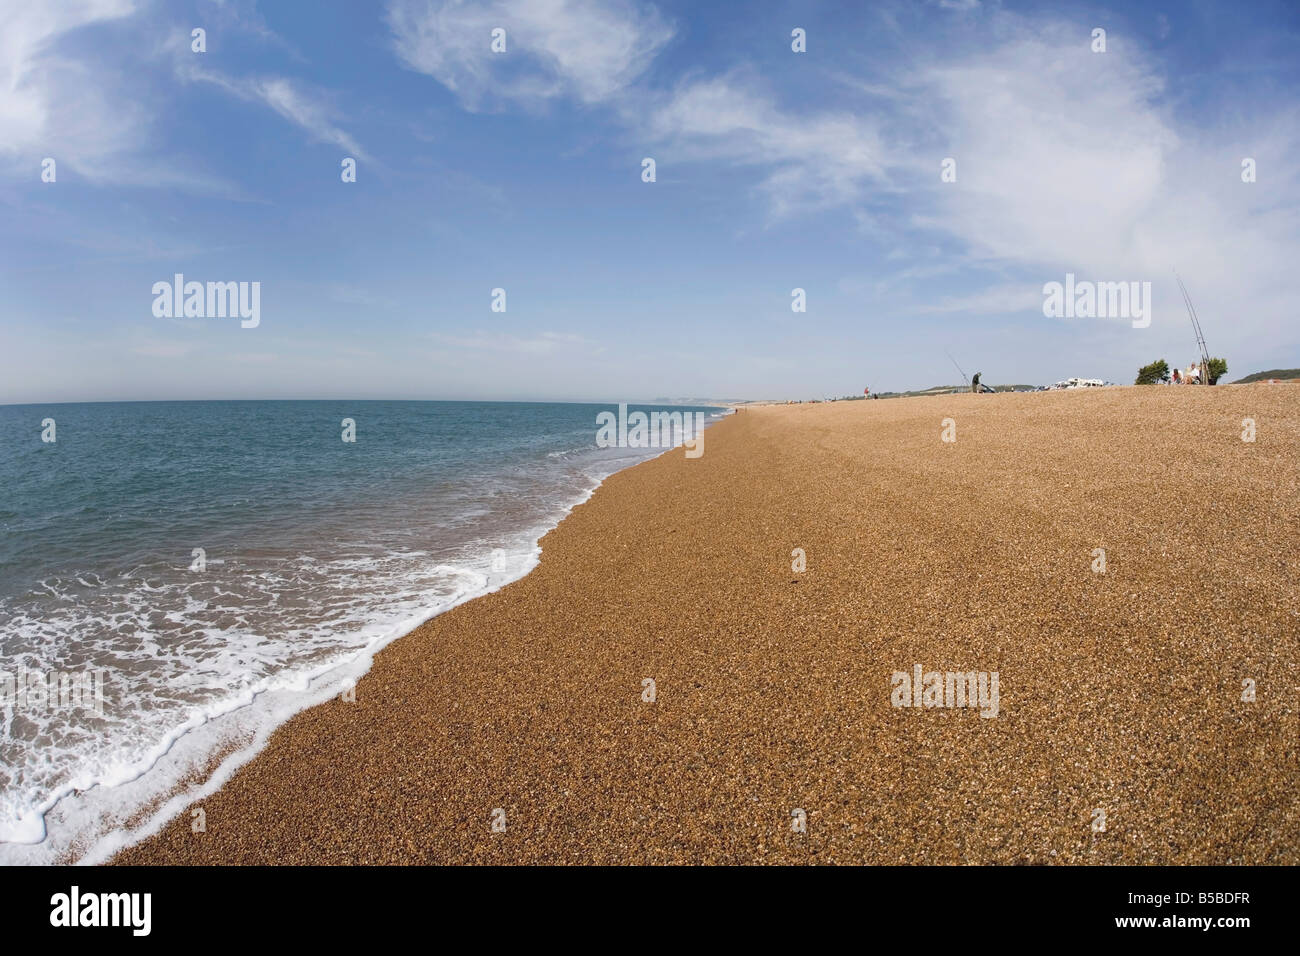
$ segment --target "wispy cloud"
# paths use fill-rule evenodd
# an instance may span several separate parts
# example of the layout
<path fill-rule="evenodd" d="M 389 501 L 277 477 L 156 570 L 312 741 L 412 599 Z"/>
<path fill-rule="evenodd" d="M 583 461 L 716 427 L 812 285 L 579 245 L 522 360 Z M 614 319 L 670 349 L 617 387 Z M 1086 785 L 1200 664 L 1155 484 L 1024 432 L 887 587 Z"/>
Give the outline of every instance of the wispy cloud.
<path fill-rule="evenodd" d="M 146 119 L 142 111 L 120 97 L 114 72 L 98 69 L 90 58 L 73 59 L 60 53 L 61 43 L 84 26 L 129 17 L 136 9 L 132 0 L 70 0 L 58 3 L 35 3 L 24 0 L 0 0 L 0 131 L 0 158 L 27 163 L 48 155 L 91 179 L 104 175 L 105 164 L 133 145 Z"/>
<path fill-rule="evenodd" d="M 608 101 L 638 80 L 660 49 L 674 36 L 674 28 L 654 7 L 625 0 L 491 0 L 482 3 L 459 0 L 391 0 L 386 10 L 395 51 L 406 67 L 431 76 L 458 95 L 469 109 L 478 109 L 486 103 L 516 101 L 535 104 L 566 95 L 586 104 Z M 506 32 L 506 53 L 500 54 L 491 51 L 492 31 L 499 28 Z"/>
<path fill-rule="evenodd" d="M 1173 263 L 1224 284 L 1209 293 L 1227 307 L 1233 284 L 1272 300 L 1289 271 L 1284 260 L 1295 239 L 1296 180 L 1285 160 L 1300 139 L 1295 110 L 1259 114 L 1232 131 L 1176 120 L 1159 61 L 1132 32 L 1112 31 L 1108 53 L 1092 52 L 1088 27 L 1047 14 L 1024 15 L 972 0 L 941 0 L 937 6 L 981 15 L 962 22 L 938 52 L 903 49 L 887 81 L 838 76 L 861 100 L 860 108 L 786 105 L 754 68 L 734 67 L 719 76 L 691 76 L 664 90 L 636 81 L 673 33 L 654 8 L 617 0 L 503 0 L 483 5 L 441 0 L 393 0 L 388 9 L 397 53 L 408 66 L 429 74 L 460 95 L 466 104 L 566 97 L 580 104 L 604 103 L 629 136 L 677 162 L 748 169 L 773 221 L 837 207 L 848 210 L 874 239 L 944 246 L 951 261 L 986 270 L 984 290 L 967 274 L 968 291 L 924 304 L 933 312 L 1020 310 L 1031 302 L 1032 290 L 1064 270 L 1111 279 L 1165 279 Z M 1235 169 L 1246 151 L 1266 155 L 1272 177 L 1268 191 L 1244 194 Z M 504 26 L 526 66 L 489 52 L 490 32 Z M 940 184 L 940 160 L 957 159 L 957 183 Z M 1016 270 L 1026 276 L 1023 290 L 1013 282 Z M 1277 327 L 1281 314 L 1257 320 Z"/>
<path fill-rule="evenodd" d="M 963 282 L 971 291 L 934 300 L 932 288 L 923 291 L 928 312 L 1013 313 L 1031 307 L 1043 283 L 1068 269 L 1092 278 L 1152 281 L 1169 292 L 1171 265 L 1196 276 L 1204 301 L 1228 315 L 1245 294 L 1258 304 L 1248 320 L 1260 334 L 1277 334 L 1290 319 L 1285 302 L 1300 194 L 1290 157 L 1300 145 L 1299 111 L 1259 99 L 1227 120 L 1178 118 L 1166 95 L 1162 65 L 1134 36 L 1112 37 L 1110 53 L 1094 54 L 1079 24 L 996 11 L 989 11 L 990 33 L 897 71 L 893 84 L 863 84 L 864 108 L 855 112 L 783 108 L 751 72 L 736 69 L 719 78 L 686 80 L 649 112 L 626 103 L 623 120 L 685 162 L 709 162 L 755 169 L 774 218 L 784 218 L 838 205 L 851 210 L 878 235 L 911 246 L 927 235 L 947 248 L 950 262 L 970 267 Z M 1240 161 L 1249 154 L 1270 171 L 1268 186 L 1240 182 Z M 1184 320 L 1173 291 L 1156 318 L 1177 326 Z M 958 182 L 940 183 L 940 160 L 956 158 Z M 1025 276 L 1023 286 L 1006 278 L 1016 271 Z M 993 284 L 979 289 L 979 269 Z M 870 212 L 884 202 L 887 214 Z"/>
<path fill-rule="evenodd" d="M 203 24 L 225 30 L 236 30 L 261 42 L 277 46 L 288 52 L 290 56 L 299 61 L 303 59 L 301 53 L 283 37 L 270 29 L 257 6 L 257 0 L 205 0 L 200 9 L 203 15 Z"/>
<path fill-rule="evenodd" d="M 141 36 L 164 36 L 159 44 L 122 45 L 101 42 L 105 31 L 121 21 L 144 22 L 144 12 L 155 13 L 146 0 L 63 0 L 47 3 L 0 0 L 0 161 L 12 175 L 37 177 L 39 160 L 53 157 L 60 176 L 70 171 L 94 184 L 178 189 L 242 200 L 249 198 L 232 183 L 194 168 L 180 156 L 158 154 L 155 133 L 166 110 L 167 93 L 149 83 L 159 59 L 174 61 L 182 47 L 189 56 L 189 34 L 166 26 L 142 29 Z M 273 87 L 264 93 L 282 111 L 297 111 L 305 122 L 313 120 L 310 106 Z M 251 15 L 217 4 L 226 19 Z M 258 31 L 255 18 L 240 29 Z"/>
<path fill-rule="evenodd" d="M 1092 54 L 1078 25 L 1030 20 L 1007 14 L 998 20 L 999 45 L 917 71 L 907 81 L 929 107 L 935 128 L 925 134 L 943 149 L 931 157 L 922 187 L 908 191 L 912 225 L 958 243 L 960 261 L 997 268 L 1020 267 L 1030 288 L 1069 270 L 1092 279 L 1154 281 L 1159 299 L 1155 321 L 1179 325 L 1185 321 L 1169 273 L 1174 265 L 1197 278 L 1203 299 L 1221 314 L 1231 314 L 1246 294 L 1261 307 L 1248 320 L 1260 331 L 1277 332 L 1288 318 L 1279 306 L 1297 236 L 1298 181 L 1286 159 L 1300 144 L 1295 108 L 1238 112 L 1229 124 L 1216 120 L 1213 112 L 1196 124 L 1176 115 L 1167 100 L 1160 63 L 1131 36 L 1120 50 Z M 1249 154 L 1271 169 L 1268 185 L 1243 184 L 1240 177 L 1240 160 Z M 940 155 L 957 159 L 958 182 L 938 184 Z M 988 291 L 986 305 L 997 300 L 1007 289 L 999 286 Z"/>
<path fill-rule="evenodd" d="M 159 157 L 151 147 L 151 132 L 165 97 L 143 77 L 161 60 L 183 79 L 210 82 L 241 98 L 262 103 L 319 141 L 333 144 L 360 158 L 366 155 L 357 140 L 339 125 L 336 113 L 325 96 L 283 76 L 235 78 L 203 68 L 191 52 L 189 32 L 157 23 L 146 35 L 160 36 L 160 42 L 135 49 L 90 43 L 84 30 L 137 16 L 145 8 L 136 0 L 64 0 L 48 3 L 0 0 L 0 160 L 16 171 L 35 177 L 40 158 L 54 157 L 61 172 L 66 169 L 94 182 L 178 187 L 203 192 L 231 193 L 235 188 L 204 173 L 196 173 L 176 158 Z M 263 41 L 283 43 L 266 25 L 253 3 L 228 1 L 209 3 L 210 20 Z"/>
<path fill-rule="evenodd" d="M 760 169 L 760 188 L 766 195 L 777 217 L 832 205 L 857 203 L 870 185 L 885 186 L 889 153 L 877 123 L 843 112 L 812 113 L 781 108 L 749 74 L 737 71 L 721 78 L 685 82 L 650 112 L 643 132 L 684 161 L 711 161 Z M 637 122 L 638 107 L 629 103 L 624 116 L 629 125 Z"/>
<path fill-rule="evenodd" d="M 178 74 L 190 81 L 210 83 L 242 99 L 262 103 L 309 134 L 313 140 L 338 146 L 356 158 L 367 158 L 367 154 L 356 139 L 336 124 L 337 113 L 321 94 L 307 91 L 301 85 L 287 78 L 278 76 L 242 78 L 232 77 L 183 61 L 178 62 Z"/>

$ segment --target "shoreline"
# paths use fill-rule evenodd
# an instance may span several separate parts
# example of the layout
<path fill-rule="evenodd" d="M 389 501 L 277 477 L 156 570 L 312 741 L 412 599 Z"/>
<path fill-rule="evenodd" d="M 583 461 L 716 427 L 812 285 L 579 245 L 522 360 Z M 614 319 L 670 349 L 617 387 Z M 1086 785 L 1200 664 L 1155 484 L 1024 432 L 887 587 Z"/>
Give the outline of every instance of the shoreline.
<path fill-rule="evenodd" d="M 750 407 L 717 423 L 700 460 L 668 452 L 612 474 L 541 539 L 542 559 L 525 577 L 439 614 L 377 652 L 352 704 L 334 698 L 294 715 L 203 804 L 208 831 L 192 834 L 187 812 L 113 858 L 116 863 L 443 863 L 862 862 L 1293 863 L 1300 859 L 1300 809 L 1286 782 L 1295 778 L 1297 580 L 1282 551 L 1295 532 L 1300 410 L 1288 391 L 1246 385 L 1189 397 L 1113 388 L 1063 399 L 1052 393 Z M 890 707 L 889 676 L 914 666 L 1002 673 L 1000 716 Z M 1210 519 L 1224 535 L 1214 554 L 1167 548 Z M 1243 445 L 1234 427 L 1251 405 L 1263 423 L 1256 446 Z M 1237 674 L 1255 675 L 1261 691 L 1252 709 L 1238 703 Z M 1090 572 L 1091 548 L 1107 547 L 1108 573 Z M 958 442 L 939 442 L 942 417 L 958 422 Z M 1108 807 L 1109 830 L 1094 834 L 1089 815 Z M 1162 460 L 1145 455 L 1151 433 L 1160 433 Z M 791 830 L 793 809 L 806 810 L 806 833 Z M 807 570 L 791 571 L 794 547 L 806 550 Z M 656 701 L 642 701 L 644 678 L 656 680 Z M 491 830 L 495 809 L 505 810 L 506 832 Z"/>
<path fill-rule="evenodd" d="M 70 784 L 51 796 L 36 818 L 43 834 L 39 840 L 0 844 L 9 865 L 60 864 L 98 865 L 155 834 L 189 804 L 213 792 L 259 754 L 273 734 L 296 714 L 331 700 L 369 670 L 377 653 L 437 616 L 495 592 L 528 575 L 538 564 L 541 540 L 565 518 L 588 501 L 611 475 L 640 463 L 623 461 L 606 474 L 604 467 L 585 472 L 586 487 L 576 487 L 570 499 L 541 523 L 521 530 L 521 537 L 532 542 L 508 564 L 485 575 L 479 585 L 432 605 L 391 628 L 377 633 L 343 659 L 319 666 L 308 673 L 274 679 L 246 700 L 233 702 L 220 711 L 195 716 L 158 742 L 147 761 L 114 782 L 77 787 Z M 674 450 L 665 448 L 649 452 L 657 456 Z"/>

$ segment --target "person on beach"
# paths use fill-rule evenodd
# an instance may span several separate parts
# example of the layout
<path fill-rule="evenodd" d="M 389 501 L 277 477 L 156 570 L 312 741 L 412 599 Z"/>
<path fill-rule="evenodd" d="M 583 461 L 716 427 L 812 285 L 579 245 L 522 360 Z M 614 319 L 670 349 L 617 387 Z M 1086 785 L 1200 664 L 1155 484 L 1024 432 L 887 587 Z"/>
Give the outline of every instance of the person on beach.
<path fill-rule="evenodd" d="M 1179 370 L 1176 367 L 1172 372 L 1172 385 L 1178 385 L 1182 384 Z"/>

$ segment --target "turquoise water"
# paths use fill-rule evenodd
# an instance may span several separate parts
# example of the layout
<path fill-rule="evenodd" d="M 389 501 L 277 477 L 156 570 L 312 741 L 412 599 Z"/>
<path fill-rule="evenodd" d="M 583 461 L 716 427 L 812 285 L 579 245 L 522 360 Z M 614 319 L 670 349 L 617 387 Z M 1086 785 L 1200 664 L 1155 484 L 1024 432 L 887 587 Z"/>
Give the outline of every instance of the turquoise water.
<path fill-rule="evenodd" d="M 564 404 L 321 401 L 136 403 L 0 406 L 0 674 L 98 674 L 103 682 L 97 708 L 0 697 L 0 855 L 19 844 L 59 844 L 48 812 L 74 790 L 109 791 L 146 776 L 181 772 L 171 753 L 189 734 L 214 742 L 213 722 L 272 723 L 303 704 L 296 697 L 349 667 L 422 619 L 525 574 L 536 561 L 538 539 L 610 473 L 662 449 L 596 448 L 596 415 L 615 406 Z M 64 806 L 57 815 L 82 843 L 99 836 Z M 344 418 L 355 421 L 355 442 L 342 441 Z M 42 441 L 44 419 L 54 419 L 54 442 Z"/>

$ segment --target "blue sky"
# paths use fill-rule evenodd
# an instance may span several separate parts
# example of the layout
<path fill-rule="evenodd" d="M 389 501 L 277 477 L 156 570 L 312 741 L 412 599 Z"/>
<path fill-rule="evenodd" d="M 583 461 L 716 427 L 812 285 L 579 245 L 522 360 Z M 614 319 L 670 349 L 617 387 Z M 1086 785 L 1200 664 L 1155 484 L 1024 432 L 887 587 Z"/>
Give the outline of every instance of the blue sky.
<path fill-rule="evenodd" d="M 1295 283 L 1300 185 L 1299 7 L 1290 2 L 1057 4 L 976 1 L 710 4 L 629 0 L 392 0 L 376 4 L 117 0 L 0 1 L 0 402 L 236 398 L 436 398 L 631 401 L 661 397 L 804 398 L 926 386 L 956 378 L 944 349 L 987 381 L 1045 383 L 1075 374 L 1131 383 L 1137 367 L 1159 357 L 1186 366 L 1197 351 L 1171 272 L 1177 266 L 1195 300 L 1212 354 L 1228 358 L 1231 379 L 1263 368 L 1300 366 Z M 1044 318 L 1042 286 L 1070 272 L 1090 281 L 1151 281 L 1154 321 L 1142 330 L 1126 319 Z M 151 286 L 179 272 L 188 280 L 261 282 L 261 324 L 243 329 L 236 318 L 155 318 Z M 342 158 L 357 159 L 357 182 L 340 181 Z M 807 313 L 791 312 L 791 289 L 806 289 Z M 955 158 L 957 182 L 940 182 L 940 163 Z M 655 158 L 657 182 L 641 181 L 642 158 Z M 807 53 L 791 51 L 792 29 L 806 30 Z M 507 312 L 491 311 L 492 289 L 506 289 Z M 506 53 L 490 51 L 493 28 L 506 30 Z M 206 53 L 191 51 L 193 28 L 206 30 Z M 1242 183 L 1241 161 L 1255 159 L 1257 181 Z M 56 182 L 42 182 L 42 159 L 55 159 Z M 1090 49 L 1096 27 L 1107 30 L 1104 54 Z"/>

